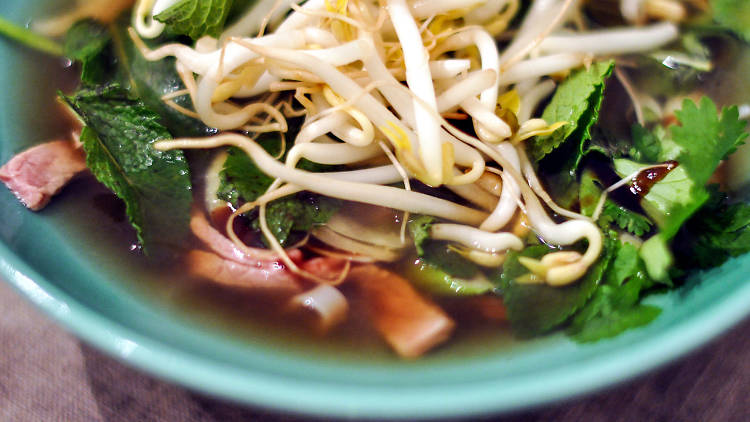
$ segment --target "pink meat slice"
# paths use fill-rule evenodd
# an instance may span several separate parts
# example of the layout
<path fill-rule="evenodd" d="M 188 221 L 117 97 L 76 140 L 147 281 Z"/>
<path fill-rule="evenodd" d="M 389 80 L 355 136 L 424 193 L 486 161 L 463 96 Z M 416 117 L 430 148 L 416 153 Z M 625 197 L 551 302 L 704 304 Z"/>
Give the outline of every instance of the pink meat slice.
<path fill-rule="evenodd" d="M 72 178 L 86 169 L 85 156 L 80 144 L 64 140 L 59 140 L 42 144 L 21 152 L 0 168 L 0 178 L 21 202 L 31 210 L 37 211 L 43 208 L 55 194 L 59 192 Z"/>
<path fill-rule="evenodd" d="M 321 256 L 312 258 L 309 259 L 300 264 L 300 268 L 325 280 L 336 280 L 346 268 L 347 261 L 343 259 L 339 258 Z"/>
<path fill-rule="evenodd" d="M 406 279 L 388 270 L 369 264 L 352 268 L 348 280 L 356 284 L 367 307 L 374 326 L 394 350 L 402 357 L 415 358 L 448 339 L 454 330 L 455 323 L 443 310 L 430 300 L 418 293 Z"/>
<path fill-rule="evenodd" d="M 211 225 L 202 211 L 198 210 L 194 210 L 191 215 L 190 227 L 195 236 L 199 239 L 215 253 L 224 258 L 232 260 L 236 262 L 248 265 L 254 265 L 261 261 L 275 261 L 279 259 L 269 251 L 262 249 L 249 248 L 245 251 L 237 247 L 232 241 L 217 230 Z M 293 262 L 300 262 L 302 259 L 302 252 L 296 249 L 286 251 Z"/>
<path fill-rule="evenodd" d="M 286 268 L 283 263 L 276 261 L 258 261 L 253 265 L 244 264 L 225 258 L 213 253 L 200 250 L 191 250 L 187 255 L 188 270 L 191 275 L 211 280 L 223 285 L 270 295 L 291 296 L 303 291 L 298 277 Z"/>

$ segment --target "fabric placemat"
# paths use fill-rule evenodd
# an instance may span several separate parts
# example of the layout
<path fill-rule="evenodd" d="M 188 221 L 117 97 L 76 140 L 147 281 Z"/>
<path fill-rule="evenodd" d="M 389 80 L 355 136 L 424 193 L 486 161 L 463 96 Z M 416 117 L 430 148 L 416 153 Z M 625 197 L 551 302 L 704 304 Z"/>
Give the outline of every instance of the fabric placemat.
<path fill-rule="evenodd" d="M 282 414 L 240 405 L 209 397 L 160 380 L 127 366 L 80 342 L 42 314 L 4 283 L 0 282 L 0 421 L 100 421 L 104 422 L 139 421 L 231 422 L 238 421 L 308 421 L 309 417 Z M 640 378 L 609 390 L 569 401 L 510 415 L 485 417 L 489 421 L 623 421 L 750 421 L 750 319 L 686 358 Z"/>

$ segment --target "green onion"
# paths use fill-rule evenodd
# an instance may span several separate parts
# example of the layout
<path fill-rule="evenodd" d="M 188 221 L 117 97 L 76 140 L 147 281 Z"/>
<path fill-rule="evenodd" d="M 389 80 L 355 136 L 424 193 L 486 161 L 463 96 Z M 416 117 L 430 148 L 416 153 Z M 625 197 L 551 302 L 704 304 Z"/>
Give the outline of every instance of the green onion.
<path fill-rule="evenodd" d="M 0 34 L 23 45 L 41 52 L 55 56 L 63 56 L 63 51 L 62 45 L 44 36 L 38 34 L 26 28 L 17 25 L 1 17 L 0 18 Z"/>

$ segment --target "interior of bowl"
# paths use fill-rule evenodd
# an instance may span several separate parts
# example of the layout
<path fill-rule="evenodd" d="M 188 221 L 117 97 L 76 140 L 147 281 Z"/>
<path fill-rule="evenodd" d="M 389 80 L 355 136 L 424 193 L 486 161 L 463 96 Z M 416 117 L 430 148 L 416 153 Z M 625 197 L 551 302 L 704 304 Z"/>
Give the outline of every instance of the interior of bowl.
<path fill-rule="evenodd" d="M 191 307 L 189 301 L 173 300 L 179 290 L 165 273 L 144 271 L 138 264 L 121 226 L 102 224 L 91 218 L 80 218 L 91 213 L 93 193 L 85 182 L 76 182 L 45 210 L 35 214 L 24 209 L 6 189 L 0 189 L 0 263 L 3 277 L 80 337 L 119 358 L 162 377 L 216 395 L 268 407 L 322 415 L 369 417 L 429 417 L 465 415 L 514 409 L 568 397 L 627 379 L 685 353 L 726 329 L 747 314 L 750 297 L 750 255 L 734 259 L 719 268 L 693 276 L 683 288 L 651 299 L 664 310 L 654 323 L 606 341 L 582 345 L 558 335 L 518 342 L 502 332 L 468 338 L 417 361 L 400 361 L 381 346 L 348 348 L 332 343 L 299 341 L 252 323 L 243 324 L 212 317 L 211 308 Z M 60 135 L 61 126 L 54 120 L 54 95 L 60 81 L 49 77 L 50 69 L 60 69 L 62 63 L 0 40 L 0 59 L 7 65 L 0 68 L 0 82 L 8 90 L 0 101 L 0 164 L 29 145 Z M 7 0 L 0 5 L 1 15 L 21 24 L 51 6 L 42 1 Z"/>

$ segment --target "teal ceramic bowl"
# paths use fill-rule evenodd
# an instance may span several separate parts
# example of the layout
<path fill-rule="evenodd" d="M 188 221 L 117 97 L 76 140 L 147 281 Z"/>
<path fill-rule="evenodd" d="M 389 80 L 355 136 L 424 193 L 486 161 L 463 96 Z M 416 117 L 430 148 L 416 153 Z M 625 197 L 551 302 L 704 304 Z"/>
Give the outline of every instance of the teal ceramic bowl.
<path fill-rule="evenodd" d="M 333 344 L 294 341 L 251 324 L 246 326 L 212 316 L 210 309 L 182 301 L 179 286 L 157 271 L 148 275 L 138 268 L 123 239 L 122 226 L 98 223 L 89 185 L 78 181 L 41 213 L 25 211 L 4 187 L 0 191 L 0 275 L 41 309 L 85 341 L 130 364 L 165 379 L 213 395 L 258 406 L 313 415 L 379 418 L 388 417 L 405 418 L 463 416 L 515 410 L 590 392 L 633 377 L 684 354 L 726 330 L 750 312 L 750 255 L 731 260 L 720 268 L 694 276 L 684 288 L 652 299 L 664 310 L 654 323 L 607 341 L 579 346 L 558 335 L 525 342 L 510 342 L 502 335 L 462 340 L 419 361 L 401 362 L 376 347 L 345 350 Z M 0 39 L 0 85 L 6 90 L 0 101 L 0 162 L 5 163 L 13 154 L 35 143 L 61 134 L 50 110 L 57 82 L 49 79 L 61 65 Z M 0 15 L 24 24 L 43 1 L 4 0 L 0 5 Z"/>

